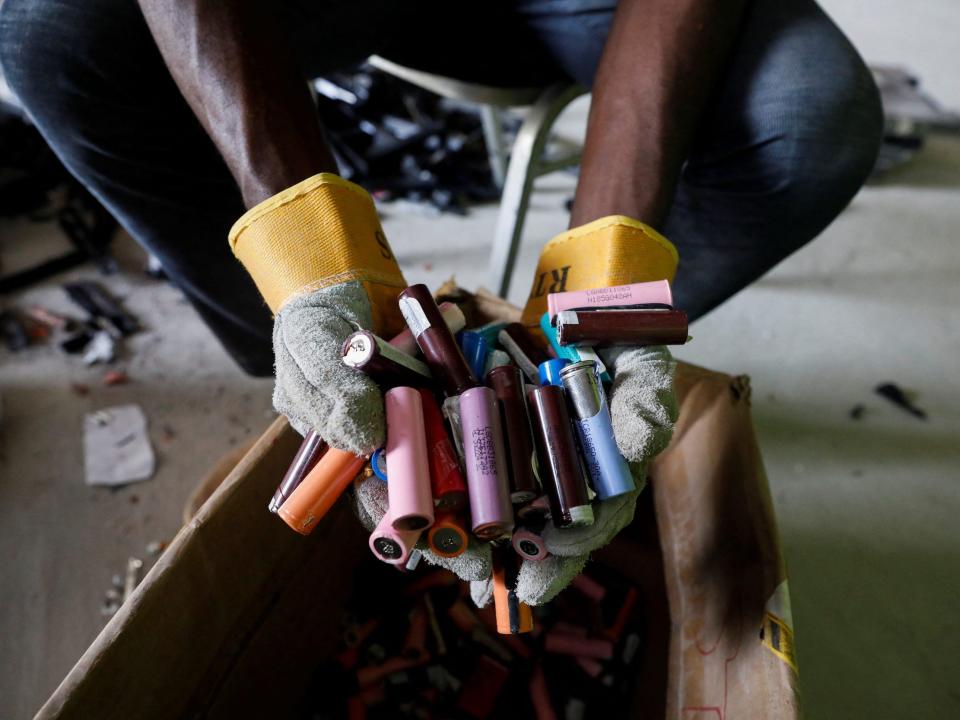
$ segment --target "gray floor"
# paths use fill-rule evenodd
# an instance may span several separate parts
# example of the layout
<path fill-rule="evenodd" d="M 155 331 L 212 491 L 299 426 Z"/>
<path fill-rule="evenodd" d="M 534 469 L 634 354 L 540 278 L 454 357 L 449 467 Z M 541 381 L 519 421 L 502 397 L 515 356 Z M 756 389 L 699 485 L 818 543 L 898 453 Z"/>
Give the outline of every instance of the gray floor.
<path fill-rule="evenodd" d="M 840 219 L 817 240 L 693 328 L 694 342 L 678 354 L 686 360 L 753 377 L 755 417 L 776 506 L 790 577 L 806 714 L 814 718 L 958 717 L 960 553 L 960 364 L 960 141 L 937 140 L 913 163 L 864 190 Z M 175 291 L 140 275 L 141 255 L 127 240 L 119 250 L 125 271 L 108 283 L 148 329 L 133 339 L 120 363 L 131 375 L 130 385 L 104 388 L 97 370 L 42 346 L 13 357 L 0 349 L 0 568 L 0 718 L 25 718 L 38 707 L 103 625 L 98 608 L 112 577 L 131 555 L 143 557 L 146 543 L 175 534 L 182 506 L 198 477 L 224 453 L 258 433 L 270 420 L 269 382 L 250 380 L 237 371 Z M 919 72 L 937 97 L 960 108 L 960 88 L 955 79 L 960 10 L 949 0 L 909 7 L 887 0 L 831 0 L 826 5 L 871 59 L 905 62 Z M 410 280 L 435 284 L 455 273 L 465 288 L 482 284 L 495 209 L 482 207 L 466 218 L 428 218 L 388 209 L 385 225 Z M 90 409 L 138 401 L 148 416 L 159 465 L 153 479 L 115 491 L 83 485 L 80 417 Z M 573 178 L 557 174 L 540 182 L 511 298 L 522 301 L 540 242 L 565 226 L 563 203 L 572 190 Z M 7 268 L 57 243 L 50 227 L 8 222 L 0 225 L 0 253 Z M 891 380 L 914 392 L 930 420 L 918 421 L 874 396 L 872 387 Z M 69 309 L 56 282 L 13 297 L 14 302 Z M 849 409 L 862 402 L 867 411 L 859 422 L 849 419 Z M 70 389 L 73 382 L 90 387 L 87 396 Z"/>

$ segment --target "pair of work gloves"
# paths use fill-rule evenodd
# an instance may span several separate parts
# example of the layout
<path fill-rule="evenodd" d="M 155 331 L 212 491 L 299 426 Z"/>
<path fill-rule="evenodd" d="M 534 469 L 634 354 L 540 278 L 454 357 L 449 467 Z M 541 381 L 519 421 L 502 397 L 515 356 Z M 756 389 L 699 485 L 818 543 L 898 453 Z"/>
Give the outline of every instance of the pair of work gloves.
<path fill-rule="evenodd" d="M 249 210 L 230 230 L 231 248 L 252 276 L 275 316 L 273 336 L 276 378 L 273 405 L 302 435 L 312 429 L 332 446 L 366 456 L 385 442 L 385 417 L 381 389 L 364 374 L 343 364 L 340 351 L 347 336 L 361 327 L 388 339 L 403 329 L 396 298 L 406 284 L 382 230 L 372 199 L 361 187 L 326 172 L 308 179 Z M 600 351 L 613 380 L 609 403 L 617 445 L 632 469 L 638 490 L 594 505 L 594 525 L 560 530 L 547 523 L 542 535 L 549 555 L 539 562 L 522 561 L 516 591 L 520 600 L 533 606 L 549 601 L 582 570 L 591 552 L 609 543 L 633 518 L 637 496 L 645 484 L 648 464 L 669 443 L 677 413 L 673 387 L 675 363 L 667 349 L 659 346 Z M 543 248 L 523 322 L 534 327 L 546 308 L 546 293 L 673 278 L 678 258 L 672 245 L 648 226 L 624 216 L 610 216 L 558 236 Z M 449 569 L 471 584 L 472 598 L 482 608 L 492 596 L 490 545 L 472 538 L 467 552 L 456 558 L 442 558 L 425 549 L 426 561 Z M 372 531 L 387 510 L 386 485 L 372 476 L 359 484 L 356 495 L 361 522 Z"/>

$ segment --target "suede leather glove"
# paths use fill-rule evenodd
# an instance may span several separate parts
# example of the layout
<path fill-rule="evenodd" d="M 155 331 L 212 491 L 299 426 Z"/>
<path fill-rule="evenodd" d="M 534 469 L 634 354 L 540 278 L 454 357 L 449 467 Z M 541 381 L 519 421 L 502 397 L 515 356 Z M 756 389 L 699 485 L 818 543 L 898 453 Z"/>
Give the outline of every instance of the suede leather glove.
<path fill-rule="evenodd" d="M 629 464 L 638 490 L 624 495 L 593 503 L 594 524 L 584 527 L 560 530 L 548 522 L 542 536 L 549 555 L 539 562 L 523 560 L 517 580 L 517 596 L 530 606 L 549 602 L 582 571 L 591 552 L 609 543 L 633 519 L 637 497 L 645 485 L 648 463 L 669 444 L 678 412 L 673 386 L 676 363 L 665 346 L 633 348 L 613 348 L 599 353 L 613 379 L 608 401 L 617 445 Z M 662 279 L 673 280 L 678 256 L 672 244 L 649 227 L 628 217 L 612 216 L 564 233 L 550 241 L 542 252 L 523 319 L 525 324 L 535 327 L 546 308 L 547 293 L 605 287 Z M 486 604 L 493 593 L 490 580 L 471 583 L 471 596 L 480 607 Z"/>
<path fill-rule="evenodd" d="M 610 396 L 610 411 L 619 449 L 630 464 L 637 488 L 634 492 L 593 504 L 595 520 L 590 526 L 561 530 L 548 523 L 541 535 L 549 555 L 539 562 L 525 561 L 521 563 L 517 586 L 518 598 L 529 606 L 548 602 L 583 570 L 590 552 L 607 544 L 632 521 L 637 497 L 644 486 L 648 462 L 669 444 L 677 411 L 673 393 L 674 360 L 665 347 L 644 348 L 616 348 L 602 353 L 604 361 L 613 372 L 614 381 Z M 422 539 L 417 546 L 428 563 L 452 571 L 463 580 L 471 582 L 471 594 L 477 606 L 484 607 L 492 597 L 490 544 L 470 536 L 468 549 L 453 559 L 434 554 Z M 362 523 L 370 532 L 376 527 L 388 509 L 387 485 L 378 479 L 371 477 L 358 482 L 356 495 L 358 514 Z"/>
<path fill-rule="evenodd" d="M 273 338 L 276 368 L 274 405 L 302 435 L 312 428 L 332 447 L 366 455 L 384 443 L 385 427 L 382 396 L 375 382 L 343 365 L 340 352 L 346 337 L 360 327 L 389 337 L 403 328 L 395 296 L 407 285 L 384 235 L 372 199 L 362 188 L 331 173 L 313 176 L 254 207 L 242 216 L 230 231 L 231 247 L 253 278 L 275 317 Z"/>
<path fill-rule="evenodd" d="M 555 528 L 549 521 L 541 534 L 549 555 L 539 562 L 523 560 L 517 580 L 517 595 L 522 602 L 533 606 L 549 602 L 582 571 L 591 553 L 612 541 L 633 519 L 637 498 L 645 485 L 647 468 L 651 460 L 669 444 L 677 414 L 673 385 L 676 364 L 667 348 L 660 346 L 641 348 L 617 348 L 600 354 L 614 378 L 610 396 L 610 412 L 618 447 L 630 466 L 638 490 L 603 501 L 593 500 L 594 523 L 588 526 L 566 529 Z M 490 580 L 472 583 L 471 595 L 480 607 L 489 601 L 492 591 Z"/>

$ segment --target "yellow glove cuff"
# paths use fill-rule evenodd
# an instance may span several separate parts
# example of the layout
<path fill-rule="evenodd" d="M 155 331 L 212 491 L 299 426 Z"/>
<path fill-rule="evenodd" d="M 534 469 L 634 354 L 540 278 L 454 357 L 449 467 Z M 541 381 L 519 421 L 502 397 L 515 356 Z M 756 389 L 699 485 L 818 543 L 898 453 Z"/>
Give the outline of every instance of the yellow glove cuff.
<path fill-rule="evenodd" d="M 622 215 L 605 217 L 558 235 L 546 244 L 542 249 L 532 287 L 523 315 L 523 322 L 528 325 L 538 325 L 541 316 L 547 309 L 547 295 L 551 293 L 589 289 L 664 279 L 673 282 L 679 258 L 677 251 L 672 243 L 646 224 Z"/>
<path fill-rule="evenodd" d="M 362 281 L 371 302 L 375 332 L 389 334 L 401 328 L 396 296 L 406 283 L 384 234 L 372 198 L 362 188 L 331 173 L 321 173 L 305 180 L 258 204 L 243 215 L 230 230 L 229 241 L 233 252 L 250 274 L 271 310 L 276 314 L 292 297 L 349 281 Z"/>

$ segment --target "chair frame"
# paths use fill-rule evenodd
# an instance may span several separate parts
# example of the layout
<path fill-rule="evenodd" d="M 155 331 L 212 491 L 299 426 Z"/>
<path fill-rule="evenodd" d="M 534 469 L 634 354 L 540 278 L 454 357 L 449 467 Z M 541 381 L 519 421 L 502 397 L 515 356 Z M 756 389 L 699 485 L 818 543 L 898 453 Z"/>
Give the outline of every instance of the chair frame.
<path fill-rule="evenodd" d="M 579 164 L 581 155 L 580 146 L 569 147 L 551 157 L 546 157 L 546 151 L 554 124 L 565 108 L 574 100 L 588 92 L 587 88 L 571 83 L 559 83 L 543 88 L 504 88 L 470 83 L 403 66 L 379 56 L 371 56 L 368 61 L 374 67 L 448 99 L 476 104 L 479 108 L 493 179 L 502 192 L 500 206 L 494 233 L 488 276 L 491 289 L 501 297 L 506 297 L 509 291 L 535 180 L 546 174 Z M 528 107 L 511 149 L 507 151 L 503 130 L 503 110 L 514 107 Z"/>

